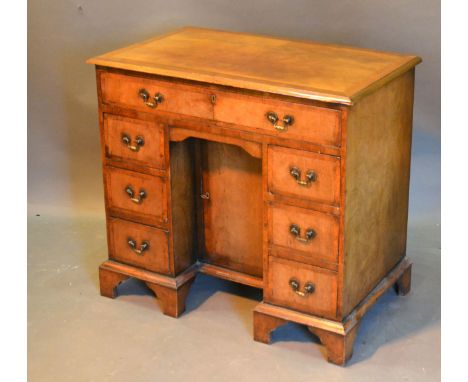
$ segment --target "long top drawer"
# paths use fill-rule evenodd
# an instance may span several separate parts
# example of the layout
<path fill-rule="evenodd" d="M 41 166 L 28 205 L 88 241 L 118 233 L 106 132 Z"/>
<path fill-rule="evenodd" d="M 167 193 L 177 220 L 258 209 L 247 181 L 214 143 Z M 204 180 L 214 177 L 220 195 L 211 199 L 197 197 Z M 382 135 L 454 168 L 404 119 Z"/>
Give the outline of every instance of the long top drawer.
<path fill-rule="evenodd" d="M 211 86 L 194 85 L 104 71 L 101 75 L 101 91 L 103 103 L 153 113 L 168 112 L 225 123 L 233 124 L 237 130 L 244 130 L 294 140 L 305 141 L 325 146 L 339 147 L 341 140 L 341 111 L 331 108 L 321 107 L 258 95 L 244 94 L 233 91 L 215 89 Z"/>

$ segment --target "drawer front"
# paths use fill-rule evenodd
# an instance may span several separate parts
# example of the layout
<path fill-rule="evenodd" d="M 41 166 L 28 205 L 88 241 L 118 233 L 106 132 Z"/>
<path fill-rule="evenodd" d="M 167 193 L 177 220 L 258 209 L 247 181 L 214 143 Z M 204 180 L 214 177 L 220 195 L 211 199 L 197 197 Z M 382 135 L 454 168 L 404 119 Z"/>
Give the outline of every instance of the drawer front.
<path fill-rule="evenodd" d="M 301 140 L 328 146 L 340 146 L 341 114 L 338 110 L 317 107 L 252 96 L 218 92 L 214 111 L 214 118 L 218 121 L 232 123 L 246 128 L 261 130 L 261 133 L 296 140 Z M 286 130 L 278 130 L 284 126 L 283 119 L 287 116 L 291 116 L 293 120 L 292 124 L 288 126 Z M 273 113 L 278 117 L 277 126 L 267 117 L 267 113 Z"/>
<path fill-rule="evenodd" d="M 164 129 L 162 124 L 153 123 L 112 115 L 106 114 L 104 118 L 104 133 L 105 151 L 106 157 L 114 160 L 129 161 L 135 161 L 141 164 L 161 169 L 165 169 L 164 138 Z"/>
<path fill-rule="evenodd" d="M 271 245 L 279 248 L 278 254 L 282 249 L 295 251 L 291 256 L 301 261 L 319 264 L 322 262 L 335 264 L 338 260 L 339 234 L 339 218 L 333 215 L 311 210 L 283 205 L 275 204 L 269 206 L 269 241 Z"/>
<path fill-rule="evenodd" d="M 267 287 L 264 293 L 264 300 L 269 303 L 293 309 L 302 312 L 333 319 L 336 317 L 337 298 L 337 274 L 331 271 L 316 267 L 270 256 L 268 264 L 268 280 Z"/>
<path fill-rule="evenodd" d="M 169 82 L 125 75 L 121 74 L 103 72 L 101 76 L 101 90 L 103 102 L 109 104 L 116 104 L 124 107 L 128 107 L 148 112 L 155 112 L 162 111 L 188 115 L 203 118 L 212 119 L 213 115 L 213 105 L 211 101 L 211 94 L 204 88 L 187 85 L 177 84 Z M 146 101 L 140 96 L 140 92 L 143 88 L 149 96 Z M 159 94 L 158 102 L 153 98 Z"/>
<path fill-rule="evenodd" d="M 168 232 L 155 228 L 110 217 L 108 225 L 109 245 L 109 257 L 114 260 L 152 271 L 165 274 L 170 274 L 169 261 L 169 255 Z"/>
<path fill-rule="evenodd" d="M 167 208 L 166 185 L 165 179 L 158 177 L 110 167 L 105 168 L 105 175 L 107 198 L 107 205 L 111 215 L 125 218 L 132 217 L 136 217 L 140 222 L 150 224 L 167 224 Z"/>
<path fill-rule="evenodd" d="M 284 148 L 276 146 L 269 146 L 268 151 L 268 186 L 270 192 L 335 205 L 339 205 L 340 189 L 340 159 L 333 156 L 320 154 L 304 151 Z"/>

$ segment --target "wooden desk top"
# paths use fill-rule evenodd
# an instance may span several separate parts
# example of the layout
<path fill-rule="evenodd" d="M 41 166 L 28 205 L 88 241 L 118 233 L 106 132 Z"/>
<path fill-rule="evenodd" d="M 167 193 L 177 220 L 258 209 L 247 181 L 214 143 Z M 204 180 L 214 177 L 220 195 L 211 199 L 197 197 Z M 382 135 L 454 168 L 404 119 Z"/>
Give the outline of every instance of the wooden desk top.
<path fill-rule="evenodd" d="M 89 59 L 87 63 L 103 66 L 228 86 L 328 102 L 351 105 L 364 95 L 380 87 L 422 61 L 418 56 L 405 55 L 297 40 L 289 40 L 270 37 L 190 27 L 186 27 L 158 37 Z"/>

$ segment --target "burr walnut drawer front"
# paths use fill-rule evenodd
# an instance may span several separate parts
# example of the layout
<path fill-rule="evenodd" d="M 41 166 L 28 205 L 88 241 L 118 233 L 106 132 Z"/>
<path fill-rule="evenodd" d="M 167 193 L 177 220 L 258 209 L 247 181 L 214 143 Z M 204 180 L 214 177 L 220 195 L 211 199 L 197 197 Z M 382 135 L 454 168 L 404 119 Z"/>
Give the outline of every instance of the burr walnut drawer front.
<path fill-rule="evenodd" d="M 152 167 L 163 169 L 165 168 L 164 138 L 164 130 L 163 125 L 157 123 L 138 120 L 107 114 L 104 115 L 104 132 L 105 154 L 107 158 L 120 161 L 134 161 Z"/>
<path fill-rule="evenodd" d="M 213 113 L 213 107 L 211 94 L 206 88 L 141 77 L 106 72 L 101 75 L 101 90 L 103 103 L 116 105 L 135 109 L 148 112 L 157 112 L 161 111 L 181 114 L 203 118 L 212 119 Z"/>
<path fill-rule="evenodd" d="M 167 209 L 166 182 L 165 178 L 120 169 L 112 167 L 106 167 L 104 171 L 105 176 L 107 199 L 107 206 L 111 215 L 126 218 L 135 219 L 143 223 L 157 225 L 163 225 L 167 223 Z"/>
<path fill-rule="evenodd" d="M 283 257 L 291 258 L 300 261 L 319 265 L 328 264 L 332 266 L 337 263 L 338 258 L 339 226 L 339 218 L 334 215 L 307 209 L 277 204 L 273 204 L 269 206 L 269 242 L 274 254 Z"/>
<path fill-rule="evenodd" d="M 270 257 L 268 264 L 268 276 L 267 285 L 264 295 L 265 302 L 293 309 L 299 311 L 332 319 L 336 318 L 337 290 L 337 276 L 336 272 L 288 260 L 272 257 Z"/>
<path fill-rule="evenodd" d="M 333 156 L 275 146 L 269 146 L 268 151 L 268 187 L 270 192 L 316 201 L 333 205 L 339 205 L 340 187 L 340 159 Z"/>
<path fill-rule="evenodd" d="M 260 97 L 230 93 L 218 92 L 214 109 L 214 119 L 218 121 L 232 123 L 250 130 L 254 130 L 263 134 L 278 136 L 295 140 L 307 141 L 321 145 L 332 146 L 340 146 L 340 138 L 341 130 L 340 125 L 341 113 L 337 110 Z"/>
<path fill-rule="evenodd" d="M 110 217 L 108 226 L 109 244 L 109 257 L 114 260 L 139 267 L 153 272 L 168 274 L 170 273 L 169 262 L 169 255 L 168 232 L 152 227 Z"/>

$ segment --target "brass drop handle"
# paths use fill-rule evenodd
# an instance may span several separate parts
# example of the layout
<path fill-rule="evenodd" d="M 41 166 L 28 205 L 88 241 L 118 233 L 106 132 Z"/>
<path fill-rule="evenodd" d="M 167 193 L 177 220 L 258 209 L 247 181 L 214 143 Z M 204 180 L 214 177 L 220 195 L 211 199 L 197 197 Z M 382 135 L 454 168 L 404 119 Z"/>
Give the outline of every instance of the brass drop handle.
<path fill-rule="evenodd" d="M 298 295 L 302 297 L 306 297 L 307 295 L 312 294 L 315 290 L 315 285 L 311 282 L 307 282 L 304 286 L 303 291 L 300 290 L 300 285 L 299 281 L 293 278 L 289 279 L 289 284 L 293 291 Z"/>
<path fill-rule="evenodd" d="M 279 119 L 278 115 L 274 112 L 269 112 L 265 115 L 269 121 L 274 127 L 277 131 L 283 132 L 287 131 L 289 126 L 291 126 L 294 122 L 294 117 L 289 115 L 285 115 L 282 120 L 282 125 L 278 124 Z"/>
<path fill-rule="evenodd" d="M 149 249 L 149 245 L 150 246 L 148 241 L 143 241 L 138 249 L 136 241 L 131 238 L 129 238 L 127 242 L 130 248 L 138 255 L 143 255 L 143 252 Z"/>
<path fill-rule="evenodd" d="M 131 144 L 132 140 L 130 136 L 124 133 L 123 135 L 122 133 L 122 141 L 131 151 L 138 152 L 145 142 L 144 143 L 144 138 L 141 136 L 137 136 L 135 139 L 135 145 L 133 145 Z"/>
<path fill-rule="evenodd" d="M 161 93 L 157 92 L 153 98 L 153 102 L 149 101 L 150 97 L 150 96 L 149 92 L 145 89 L 144 88 L 139 90 L 138 94 L 140 98 L 142 98 L 145 105 L 151 108 L 156 108 L 158 104 L 162 103 L 164 99 L 164 97 Z"/>
<path fill-rule="evenodd" d="M 315 230 L 311 228 L 307 229 L 304 237 L 301 237 L 301 230 L 299 226 L 295 224 L 291 224 L 290 227 L 290 233 L 294 236 L 296 240 L 302 243 L 309 244 L 311 240 L 315 238 L 317 234 Z"/>
<path fill-rule="evenodd" d="M 307 187 L 311 185 L 311 183 L 315 182 L 317 178 L 317 177 L 316 173 L 312 170 L 308 170 L 305 176 L 305 180 L 301 179 L 301 170 L 297 167 L 291 167 L 290 170 L 290 175 L 295 179 L 296 183 L 302 186 Z"/>
<path fill-rule="evenodd" d="M 136 197 L 135 199 L 135 194 L 131 186 L 127 186 L 125 189 L 125 191 L 130 197 L 131 201 L 135 203 L 140 204 L 147 195 L 145 191 L 146 190 L 140 189 L 137 199 Z"/>

